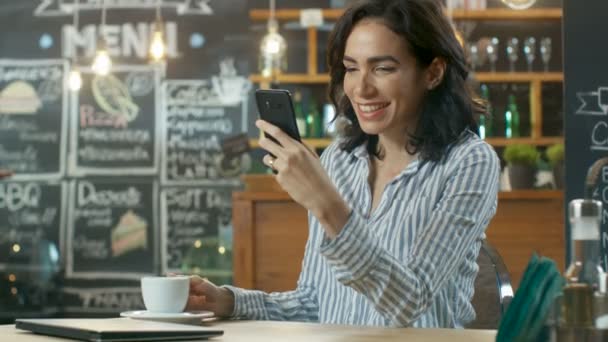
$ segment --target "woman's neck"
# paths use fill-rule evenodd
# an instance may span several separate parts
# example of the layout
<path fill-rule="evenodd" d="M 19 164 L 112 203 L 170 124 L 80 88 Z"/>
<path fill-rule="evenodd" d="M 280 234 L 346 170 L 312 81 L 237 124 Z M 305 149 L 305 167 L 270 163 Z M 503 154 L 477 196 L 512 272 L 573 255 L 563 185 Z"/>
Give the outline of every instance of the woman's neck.
<path fill-rule="evenodd" d="M 390 139 L 381 135 L 379 136 L 378 147 L 383 160 L 379 161 L 383 168 L 387 168 L 393 170 L 393 172 L 398 170 L 400 171 L 404 169 L 411 161 L 415 159 L 416 155 L 408 152 L 406 146 L 408 137 L 403 135 L 403 139 L 395 140 L 397 139 Z"/>

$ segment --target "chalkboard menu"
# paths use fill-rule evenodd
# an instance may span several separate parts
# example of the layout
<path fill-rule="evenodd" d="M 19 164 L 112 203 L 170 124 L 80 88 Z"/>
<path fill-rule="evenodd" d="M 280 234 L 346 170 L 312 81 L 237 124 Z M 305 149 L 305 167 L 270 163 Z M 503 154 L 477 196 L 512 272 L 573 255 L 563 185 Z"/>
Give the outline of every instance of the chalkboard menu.
<path fill-rule="evenodd" d="M 194 181 L 203 184 L 238 184 L 238 175 L 247 168 L 250 161 L 248 154 L 227 158 L 222 151 L 221 144 L 223 139 L 246 131 L 248 126 L 248 93 L 251 85 L 245 77 L 236 75 L 233 58 L 221 61 L 221 74 L 205 80 L 168 80 L 165 84 L 164 93 L 165 105 L 163 125 L 166 129 L 163 147 L 162 179 L 164 184 L 188 184 Z"/>
<path fill-rule="evenodd" d="M 157 237 L 153 228 L 157 226 L 155 221 L 157 192 L 156 183 L 124 178 L 120 180 L 113 179 L 97 180 L 91 179 L 74 181 L 70 187 L 70 201 L 68 215 L 71 219 L 68 224 L 66 277 L 89 278 L 116 278 L 139 279 L 142 275 L 155 273 Z"/>
<path fill-rule="evenodd" d="M 608 63 L 608 49 L 604 43 L 608 25 L 606 18 L 608 11 L 608 3 L 604 0 L 591 0 L 583 2 L 572 0 L 564 0 L 564 28 L 565 94 L 566 176 L 566 202 L 576 198 L 583 198 L 584 184 L 587 170 L 597 159 L 608 156 Z M 608 266 L 608 167 L 604 167 L 600 175 L 597 187 L 594 192 L 594 198 L 603 201 L 602 226 L 601 235 L 604 266 Z"/>
<path fill-rule="evenodd" d="M 0 182 L 0 269 L 22 270 L 27 269 L 48 272 L 56 271 L 59 266 L 60 250 L 63 250 L 60 239 L 60 229 L 64 224 L 63 206 L 66 197 L 65 188 L 61 182 L 23 181 Z"/>
<path fill-rule="evenodd" d="M 64 89 L 67 65 L 64 61 L 50 60 L 29 61 L 9 60 L 0 60 L 0 166 L 10 169 L 18 174 L 17 178 L 25 179 L 30 178 L 58 178 L 64 170 L 65 150 L 64 146 L 66 142 L 67 108 L 66 93 Z"/>
<path fill-rule="evenodd" d="M 153 174 L 157 171 L 158 157 L 158 139 L 156 125 L 159 108 L 160 78 L 161 71 L 159 67 L 149 66 L 119 66 L 113 68 L 112 74 L 100 77 L 89 70 L 82 70 L 83 87 L 78 92 L 73 94 L 72 113 L 72 147 L 70 172 L 77 174 L 91 173 L 96 174 Z"/>
<path fill-rule="evenodd" d="M 225 188 L 205 188 L 174 187 L 161 190 L 161 203 L 163 272 L 175 272 L 180 273 L 195 267 L 205 270 L 206 274 L 213 271 L 217 272 L 218 260 L 228 247 L 222 241 L 220 231 L 229 227 L 231 212 L 231 191 Z"/>

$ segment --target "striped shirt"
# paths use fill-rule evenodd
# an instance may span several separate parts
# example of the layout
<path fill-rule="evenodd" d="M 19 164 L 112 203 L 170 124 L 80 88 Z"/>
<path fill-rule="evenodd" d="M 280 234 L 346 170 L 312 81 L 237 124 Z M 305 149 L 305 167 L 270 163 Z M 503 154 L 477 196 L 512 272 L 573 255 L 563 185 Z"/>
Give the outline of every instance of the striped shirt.
<path fill-rule="evenodd" d="M 372 197 L 368 179 L 370 161 L 365 146 L 359 146 L 350 153 L 341 150 L 336 142 L 327 148 L 320 159 L 340 193 L 352 210 L 347 222 L 339 234 L 333 239 L 328 238 L 317 219 L 309 214 L 309 234 L 300 276 L 295 291 L 272 293 L 226 286 L 234 293 L 235 301 L 233 316 L 248 319 L 305 321 L 326 323 L 380 326 L 446 327 L 461 327 L 475 318 L 475 312 L 470 302 L 474 291 L 474 282 L 478 269 L 476 262 L 484 232 L 496 210 L 500 165 L 494 149 L 470 131 L 465 131 L 460 141 L 452 146 L 446 159 L 440 163 L 413 161 L 402 172 L 386 185 L 379 204 L 371 214 Z"/>

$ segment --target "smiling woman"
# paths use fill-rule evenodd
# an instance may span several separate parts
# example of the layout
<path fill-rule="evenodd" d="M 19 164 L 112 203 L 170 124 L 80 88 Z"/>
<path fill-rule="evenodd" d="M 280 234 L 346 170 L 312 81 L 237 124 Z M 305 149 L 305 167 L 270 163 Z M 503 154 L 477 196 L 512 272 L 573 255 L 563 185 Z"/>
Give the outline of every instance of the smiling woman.
<path fill-rule="evenodd" d="M 330 95 L 340 115 L 352 122 L 345 134 L 326 149 L 321 158 L 275 126 L 260 120 L 255 124 L 278 141 L 261 138 L 259 145 L 269 152 L 263 161 L 278 172 L 276 180 L 289 196 L 309 211 L 309 235 L 298 285 L 294 291 L 271 294 L 228 286 L 218 287 L 200 278 L 191 280 L 189 309 L 213 310 L 217 315 L 242 317 L 252 319 L 315 321 L 326 323 L 389 326 L 440 327 L 462 327 L 476 317 L 471 302 L 477 269 L 476 260 L 486 227 L 495 213 L 498 189 L 499 161 L 493 149 L 476 135 L 474 112 L 480 110 L 465 86 L 467 71 L 463 52 L 438 2 L 433 0 L 365 0 L 354 3 L 337 22 L 329 43 Z"/>

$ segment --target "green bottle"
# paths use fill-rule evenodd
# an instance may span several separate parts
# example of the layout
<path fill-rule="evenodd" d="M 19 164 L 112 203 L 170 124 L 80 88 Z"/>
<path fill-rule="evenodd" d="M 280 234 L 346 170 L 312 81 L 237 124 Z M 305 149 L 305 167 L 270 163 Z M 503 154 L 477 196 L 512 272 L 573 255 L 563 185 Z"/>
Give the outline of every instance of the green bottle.
<path fill-rule="evenodd" d="M 302 96 L 300 91 L 296 90 L 294 94 L 294 109 L 296 120 L 298 131 L 301 138 L 307 137 L 307 121 L 302 106 Z"/>
<path fill-rule="evenodd" d="M 485 122 L 485 134 L 484 138 L 486 137 L 490 137 L 494 136 L 493 129 L 493 108 L 490 100 L 489 93 L 489 87 L 485 84 L 481 84 L 481 94 L 482 98 L 486 101 L 487 107 L 487 113 L 484 117 Z"/>
<path fill-rule="evenodd" d="M 479 120 L 478 131 L 479 129 L 479 135 L 481 139 L 485 139 L 487 137 L 486 120 L 486 115 L 482 114 L 481 113 Z"/>
<path fill-rule="evenodd" d="M 520 117 L 519 113 L 515 99 L 515 97 L 512 93 L 508 98 L 508 111 L 506 112 L 510 112 L 511 116 L 511 137 L 520 137 Z"/>
<path fill-rule="evenodd" d="M 311 96 L 311 99 L 309 103 L 309 107 L 308 114 L 306 118 L 307 128 L 307 136 L 311 138 L 317 138 L 321 137 L 322 133 L 322 122 L 317 105 L 315 100 Z"/>

